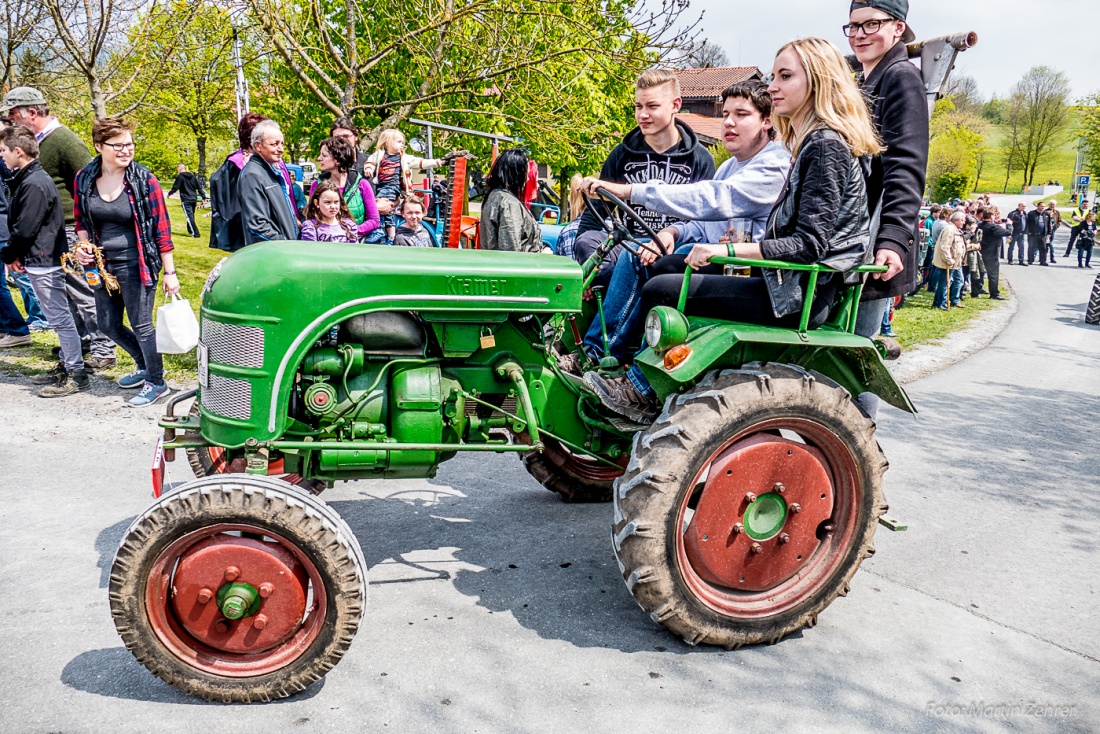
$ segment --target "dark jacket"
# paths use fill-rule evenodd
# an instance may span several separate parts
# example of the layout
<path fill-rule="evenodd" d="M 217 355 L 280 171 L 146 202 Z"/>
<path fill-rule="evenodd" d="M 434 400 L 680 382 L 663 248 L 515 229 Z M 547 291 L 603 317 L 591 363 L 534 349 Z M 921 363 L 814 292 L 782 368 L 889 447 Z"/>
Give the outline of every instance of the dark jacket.
<path fill-rule="evenodd" d="M 1049 233 L 1049 216 L 1045 211 L 1041 213 L 1036 209 L 1027 213 L 1027 232 L 1029 236 L 1041 236 L 1046 237 Z"/>
<path fill-rule="evenodd" d="M 1014 209 L 1007 217 L 1012 226 L 1012 234 L 1022 234 L 1026 232 L 1027 222 L 1027 212 L 1022 212 L 1018 209 Z"/>
<path fill-rule="evenodd" d="M 174 248 L 171 236 L 171 227 L 163 191 L 157 179 L 148 168 L 134 161 L 127 166 L 124 173 L 124 189 L 128 197 L 135 224 L 138 243 L 142 257 L 138 260 L 140 278 L 146 287 L 154 286 L 162 265 L 162 253 L 171 252 Z M 96 156 L 76 175 L 74 193 L 74 214 L 76 231 L 87 233 L 92 242 L 99 243 L 99 231 L 94 220 L 82 202 L 90 201 L 93 188 L 102 171 L 102 157 Z"/>
<path fill-rule="evenodd" d="M 863 263 L 869 244 L 869 215 L 863 165 L 853 155 L 842 137 L 831 129 L 821 128 L 808 135 L 793 164 L 786 186 L 770 216 L 761 249 L 764 258 L 800 263 L 823 263 L 844 273 Z M 764 269 L 763 273 L 774 313 L 779 318 L 800 311 L 803 305 L 803 286 L 806 276 L 794 272 Z M 823 285 L 829 275 L 818 279 Z"/>
<path fill-rule="evenodd" d="M 201 179 L 195 174 L 185 170 L 177 175 L 170 190 L 167 195 L 169 197 L 178 191 L 180 195 L 181 202 L 186 202 L 195 203 L 199 198 L 206 199 L 206 194 Z"/>
<path fill-rule="evenodd" d="M 863 92 L 873 104 L 872 112 L 874 124 L 885 146 L 883 153 L 871 161 L 871 172 L 867 182 L 868 206 L 873 214 L 880 206 L 873 250 L 891 249 L 900 256 L 904 269 L 888 281 L 869 278 L 864 287 L 862 300 L 873 300 L 907 294 L 913 291 L 919 278 L 919 211 L 924 193 L 929 144 L 929 126 L 928 103 L 920 71 L 909 61 L 905 44 L 898 42 L 883 58 L 862 83 Z"/>
<path fill-rule="evenodd" d="M 519 252 L 541 252 L 543 246 L 539 226 L 523 203 L 512 193 L 502 188 L 491 190 L 485 199 L 482 209 L 480 223 L 480 247 L 484 250 L 497 250 Z"/>
<path fill-rule="evenodd" d="M 62 205 L 54 181 L 36 159 L 16 172 L 12 182 L 13 190 L 8 220 L 10 235 L 7 245 L 0 252 L 0 257 L 6 265 L 19 260 L 24 267 L 52 267 L 61 265 L 61 255 L 68 250 Z"/>
<path fill-rule="evenodd" d="M 224 163 L 210 177 L 211 226 L 210 247 L 230 252 L 237 251 L 245 246 L 241 220 L 241 214 L 238 184 L 240 173 L 245 163 L 242 152 L 239 150 L 227 157 Z"/>
<path fill-rule="evenodd" d="M 284 191 L 284 177 L 258 155 L 252 155 L 240 173 L 238 184 L 244 244 L 275 240 L 297 240 L 299 227 L 297 214 Z"/>
<path fill-rule="evenodd" d="M 715 173 L 714 159 L 689 126 L 677 119 L 675 123 L 681 136 L 680 143 L 659 154 L 649 146 L 639 128 L 634 129 L 613 149 L 602 166 L 600 180 L 630 184 L 660 181 L 669 184 L 692 183 L 713 178 Z M 677 221 L 673 218 L 635 205 L 636 212 L 657 232 Z M 581 219 L 579 234 L 603 228 L 598 218 L 602 213 L 586 209 Z M 635 222 L 628 220 L 627 227 L 636 235 L 643 234 Z"/>
<path fill-rule="evenodd" d="M 981 234 L 980 242 L 983 257 L 995 256 L 999 256 L 1001 246 L 1003 243 L 1003 238 L 1011 236 L 1011 231 L 991 221 L 987 222 L 984 221 L 978 224 L 978 230 Z"/>
<path fill-rule="evenodd" d="M 10 205 L 8 191 L 6 185 L 0 183 L 0 246 L 6 243 L 10 236 L 8 225 L 8 221 Z M 0 287 L 4 287 L 1 282 Z"/>

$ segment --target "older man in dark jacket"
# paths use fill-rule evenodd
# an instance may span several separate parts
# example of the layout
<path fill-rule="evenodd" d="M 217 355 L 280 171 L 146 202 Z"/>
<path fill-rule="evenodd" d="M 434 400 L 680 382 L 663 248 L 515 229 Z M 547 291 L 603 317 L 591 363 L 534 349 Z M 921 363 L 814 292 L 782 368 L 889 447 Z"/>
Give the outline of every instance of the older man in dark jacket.
<path fill-rule="evenodd" d="M 282 173 L 283 135 L 276 122 L 266 119 L 255 126 L 252 133 L 253 153 L 241 172 L 238 185 L 240 200 L 242 225 L 245 244 L 274 240 L 293 240 L 298 238 L 299 230 L 298 215 L 289 181 Z"/>
<path fill-rule="evenodd" d="M 987 209 L 982 213 L 983 220 L 978 226 L 978 230 L 981 234 L 981 255 L 986 271 L 990 300 L 1004 300 L 999 291 L 999 257 L 1003 238 L 1010 236 L 1011 232 L 994 221 L 994 210 Z"/>
<path fill-rule="evenodd" d="M 874 124 L 885 145 L 884 153 L 873 159 L 867 185 L 868 205 L 872 216 L 871 232 L 875 264 L 888 266 L 888 272 L 874 275 L 865 285 L 856 328 L 858 334 L 870 337 L 878 335 L 888 298 L 909 294 L 915 289 L 920 275 L 919 212 L 924 190 L 929 144 L 928 104 L 920 71 L 909 62 L 906 44 L 916 37 L 905 21 L 908 13 L 908 0 L 855 0 L 851 3 L 849 23 L 843 28 L 861 69 L 863 93 L 871 100 Z M 860 405 L 873 417 L 877 414 L 878 400 L 872 393 L 859 396 Z"/>
<path fill-rule="evenodd" d="M 1049 214 L 1045 211 L 1045 202 L 1040 202 L 1035 209 L 1027 214 L 1028 260 L 1029 265 L 1034 262 L 1038 253 L 1040 266 L 1048 266 L 1046 240 L 1050 227 Z"/>
<path fill-rule="evenodd" d="M 1007 256 L 1007 264 L 1011 264 L 1014 248 L 1017 252 L 1017 257 L 1020 265 L 1027 265 L 1024 260 L 1025 254 L 1025 245 L 1027 238 L 1027 218 L 1026 205 L 1021 201 L 1016 209 L 1009 213 L 1008 221 L 1011 225 L 1011 233 Z"/>

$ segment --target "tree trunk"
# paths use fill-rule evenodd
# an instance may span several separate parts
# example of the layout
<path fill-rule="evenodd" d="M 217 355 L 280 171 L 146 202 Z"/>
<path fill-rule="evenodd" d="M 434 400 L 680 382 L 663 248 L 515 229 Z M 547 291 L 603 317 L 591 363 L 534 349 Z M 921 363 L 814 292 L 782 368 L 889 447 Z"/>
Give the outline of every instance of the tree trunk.
<path fill-rule="evenodd" d="M 87 76 L 89 85 L 92 106 L 95 119 L 102 119 L 107 117 L 104 94 L 102 88 L 100 80 L 97 75 L 94 74 Z"/>
<path fill-rule="evenodd" d="M 207 137 L 204 135 L 198 135 L 196 138 L 198 160 L 197 165 L 197 175 L 201 180 L 206 180 L 206 149 Z"/>

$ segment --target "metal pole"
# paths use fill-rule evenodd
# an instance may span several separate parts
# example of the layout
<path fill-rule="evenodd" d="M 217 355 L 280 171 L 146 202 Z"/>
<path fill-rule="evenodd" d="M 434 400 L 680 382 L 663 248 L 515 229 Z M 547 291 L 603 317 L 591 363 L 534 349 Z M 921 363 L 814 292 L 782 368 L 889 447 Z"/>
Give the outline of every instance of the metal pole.
<path fill-rule="evenodd" d="M 234 21 L 233 28 L 233 61 L 236 74 L 235 87 L 237 117 L 238 123 L 244 115 L 250 112 L 250 105 L 248 84 L 244 73 L 238 31 Z"/>
<path fill-rule="evenodd" d="M 427 157 L 430 159 L 434 159 L 433 135 L 433 130 L 431 125 L 427 125 Z M 433 169 L 428 169 L 428 188 L 431 189 L 434 182 L 434 176 Z"/>

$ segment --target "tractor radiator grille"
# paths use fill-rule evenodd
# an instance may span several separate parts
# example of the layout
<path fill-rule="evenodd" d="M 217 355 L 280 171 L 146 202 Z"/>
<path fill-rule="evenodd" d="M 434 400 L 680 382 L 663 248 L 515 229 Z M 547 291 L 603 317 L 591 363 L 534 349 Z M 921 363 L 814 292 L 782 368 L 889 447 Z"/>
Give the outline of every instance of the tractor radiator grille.
<path fill-rule="evenodd" d="M 258 327 L 228 324 L 203 318 L 201 340 L 207 350 L 209 361 L 235 366 L 260 368 L 264 365 L 264 330 Z"/>
<path fill-rule="evenodd" d="M 251 382 L 209 374 L 208 379 L 208 385 L 202 389 L 200 394 L 202 405 L 206 410 L 231 418 L 247 420 L 251 417 Z"/>

